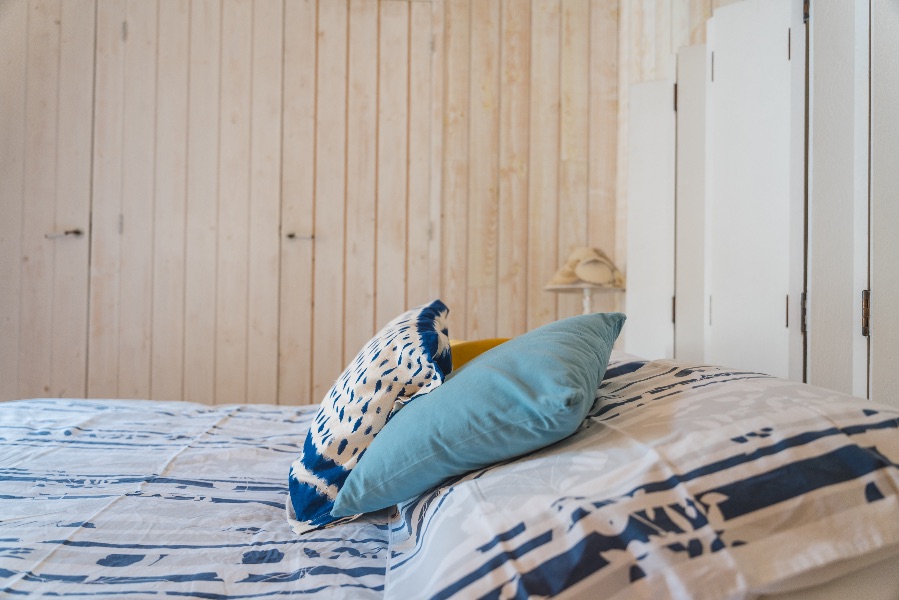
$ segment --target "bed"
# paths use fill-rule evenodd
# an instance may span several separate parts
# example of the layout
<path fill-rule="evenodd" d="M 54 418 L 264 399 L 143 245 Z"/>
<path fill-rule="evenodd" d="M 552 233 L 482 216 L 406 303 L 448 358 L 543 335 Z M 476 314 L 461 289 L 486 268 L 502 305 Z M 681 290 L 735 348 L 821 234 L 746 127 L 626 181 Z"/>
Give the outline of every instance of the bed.
<path fill-rule="evenodd" d="M 899 409 L 756 373 L 666 360 L 649 361 L 610 350 L 584 416 L 571 433 L 543 447 L 449 477 L 404 501 L 298 534 L 291 528 L 288 471 L 316 423 L 321 406 L 207 405 L 157 401 L 34 399 L 0 404 L 0 597 L 361 598 L 729 598 L 899 598 Z M 459 373 L 489 359 L 503 344 L 470 361 Z M 420 401 L 414 398 L 397 416 Z"/>

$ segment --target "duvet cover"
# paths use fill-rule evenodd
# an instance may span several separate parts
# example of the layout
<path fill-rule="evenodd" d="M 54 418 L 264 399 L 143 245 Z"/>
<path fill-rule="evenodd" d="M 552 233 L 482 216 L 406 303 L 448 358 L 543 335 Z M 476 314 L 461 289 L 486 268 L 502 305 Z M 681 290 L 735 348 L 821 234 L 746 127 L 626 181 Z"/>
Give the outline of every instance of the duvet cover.
<path fill-rule="evenodd" d="M 573 435 L 542 450 L 447 480 L 422 495 L 348 523 L 300 535 L 291 532 L 285 513 L 287 468 L 299 450 L 317 408 L 260 405 L 208 406 L 181 402 L 39 399 L 0 404 L 0 597 L 359 598 L 748 598 L 818 584 L 899 554 L 899 409 L 797 383 L 721 367 L 637 359 L 616 353 L 587 418 Z"/>

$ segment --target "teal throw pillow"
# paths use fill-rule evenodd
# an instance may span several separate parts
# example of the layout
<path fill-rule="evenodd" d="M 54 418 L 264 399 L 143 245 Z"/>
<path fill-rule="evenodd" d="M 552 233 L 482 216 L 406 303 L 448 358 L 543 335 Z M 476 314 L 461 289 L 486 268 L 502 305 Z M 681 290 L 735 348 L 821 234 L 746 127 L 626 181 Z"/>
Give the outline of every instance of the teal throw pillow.
<path fill-rule="evenodd" d="M 447 377 L 443 384 L 412 402 L 390 420 L 371 443 L 340 489 L 331 512 L 333 518 L 379 510 L 417 496 L 434 487 L 447 478 L 518 456 L 557 442 L 575 432 L 591 407 L 625 316 L 619 313 L 597 313 L 568 318 L 540 327 L 487 351 Z"/>

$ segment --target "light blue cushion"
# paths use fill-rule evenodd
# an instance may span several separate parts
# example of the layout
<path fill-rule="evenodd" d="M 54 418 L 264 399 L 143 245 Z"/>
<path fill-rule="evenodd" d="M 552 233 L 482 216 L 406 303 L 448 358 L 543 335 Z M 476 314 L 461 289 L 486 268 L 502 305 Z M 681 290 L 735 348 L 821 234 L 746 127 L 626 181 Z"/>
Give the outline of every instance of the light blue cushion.
<path fill-rule="evenodd" d="M 323 401 L 306 437 L 302 455 L 290 466 L 289 483 L 288 520 L 295 533 L 303 533 L 337 522 L 331 510 L 338 491 L 366 449 L 385 424 L 406 402 L 439 386 L 451 368 L 451 354 L 445 321 L 449 309 L 440 301 L 435 301 L 403 313 L 390 322 L 364 347 L 331 388 Z"/>
<path fill-rule="evenodd" d="M 598 313 L 569 318 L 543 326 L 487 351 L 456 371 L 439 387 L 411 403 L 394 417 L 377 436 L 342 486 L 331 513 L 336 517 L 379 510 L 414 497 L 432 488 L 447 478 L 533 451 L 565 438 L 578 428 L 592 405 L 616 339 L 626 317 L 621 313 Z"/>

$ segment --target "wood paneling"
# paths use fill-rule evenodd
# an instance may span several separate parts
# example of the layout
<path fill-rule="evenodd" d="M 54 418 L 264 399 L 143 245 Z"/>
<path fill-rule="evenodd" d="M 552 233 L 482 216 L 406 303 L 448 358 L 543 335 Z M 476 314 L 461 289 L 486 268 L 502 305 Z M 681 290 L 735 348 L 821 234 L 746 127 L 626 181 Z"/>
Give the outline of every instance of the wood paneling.
<path fill-rule="evenodd" d="M 25 394 L 7 383 L 9 373 L 49 373 L 48 356 L 67 352 L 66 364 L 88 363 L 86 374 L 59 386 L 58 392 L 77 395 L 86 382 L 88 395 L 175 398 L 205 402 L 317 402 L 362 344 L 398 312 L 440 296 L 450 308 L 450 337 L 511 336 L 581 310 L 577 297 L 558 297 L 541 289 L 573 246 L 600 246 L 623 265 L 626 150 L 626 89 L 632 82 L 666 75 L 675 42 L 699 36 L 711 3 L 683 0 L 668 5 L 607 0 L 264 0 L 114 0 L 77 4 L 13 0 L 0 4 L 3 45 L 3 149 L 3 268 L 20 292 L 2 291 L 4 399 Z M 53 256 L 30 235 L 48 231 L 38 222 L 70 212 L 89 236 L 57 242 Z M 43 203 L 70 184 L 83 191 L 80 209 Z M 57 337 L 43 322 L 63 320 L 61 305 L 84 314 Z M 62 39 L 53 20 L 43 26 L 31 13 L 61 11 Z M 61 260 L 86 260 L 90 245 L 90 267 L 61 266 Z M 88 66 L 74 69 L 73 43 Z M 596 299 L 600 308 L 615 308 L 615 299 Z M 49 267 L 71 280 L 47 279 Z M 76 336 L 79 326 L 89 332 L 89 344 Z"/>
<path fill-rule="evenodd" d="M 623 258 L 617 254 L 616 235 L 616 222 L 618 195 L 616 175 L 618 170 L 617 154 L 618 138 L 617 122 L 619 109 L 618 68 L 618 5 L 600 0 L 591 0 L 590 24 L 589 119 L 588 141 L 589 145 L 588 166 L 588 202 L 587 235 L 588 245 L 603 249 L 616 264 Z M 594 294 L 594 310 L 601 311 L 618 310 L 622 301 L 619 294 Z"/>
<path fill-rule="evenodd" d="M 118 397 L 118 339 L 120 311 L 118 293 L 122 271 L 119 234 L 123 169 L 122 161 L 123 125 L 122 101 L 124 82 L 124 69 L 121 49 L 125 32 L 126 6 L 120 3 L 103 3 L 98 9 L 95 66 L 95 97 L 96 113 L 104 116 L 94 122 L 93 162 L 91 212 L 90 314 L 89 328 L 88 397 Z"/>
<path fill-rule="evenodd" d="M 444 54 L 442 140 L 441 243 L 440 251 L 442 279 L 440 289 L 441 297 L 449 308 L 453 326 L 450 336 L 460 339 L 467 338 L 466 321 L 466 284 L 468 280 L 467 240 L 468 230 L 468 181 L 470 164 L 469 147 L 471 36 L 471 0 L 446 0 L 444 16 Z"/>
<path fill-rule="evenodd" d="M 498 225 L 499 197 L 498 190 L 500 83 L 501 13 L 499 0 L 480 0 L 472 3 L 470 51 L 471 55 L 469 113 L 469 154 L 477 159 L 469 161 L 468 186 L 467 261 L 466 338 L 485 338 L 496 337 L 498 258 Z"/>
<path fill-rule="evenodd" d="M 315 332 L 313 325 L 313 264 L 315 251 L 314 226 L 316 116 L 317 4 L 316 0 L 301 0 L 285 4 L 284 31 L 290 34 L 284 36 L 283 83 L 282 168 L 281 181 L 281 257 L 279 371 L 279 401 L 286 404 L 314 403 L 318 400 L 312 395 L 312 337 Z"/>
<path fill-rule="evenodd" d="M 530 60 L 531 19 L 530 11 L 516 10 L 517 0 L 502 0 L 501 34 L 503 42 L 500 61 L 499 148 L 499 201 L 497 253 L 497 297 L 496 336 L 511 337 L 518 332 L 527 331 L 528 245 L 528 182 L 529 178 Z"/>
<path fill-rule="evenodd" d="M 439 281 L 439 246 L 435 245 L 437 223 L 439 219 L 439 197 L 432 199 L 430 191 L 432 175 L 432 138 L 440 126 L 432 126 L 432 104 L 439 104 L 433 100 L 432 88 L 435 71 L 432 67 L 432 57 L 436 55 L 436 31 L 432 24 L 432 7 L 429 3 L 411 2 L 409 6 L 408 136 L 407 203 L 408 214 L 406 271 L 409 275 L 405 282 L 405 306 L 420 306 L 438 295 Z"/>
<path fill-rule="evenodd" d="M 153 246 L 154 224 L 154 149 L 157 131 L 156 112 L 156 83 L 158 39 L 158 3 L 141 0 L 128 0 L 121 25 L 122 37 L 115 50 L 123 75 L 123 85 L 120 94 L 106 99 L 111 110 L 121 109 L 122 137 L 117 141 L 121 150 L 121 188 L 109 202 L 118 202 L 119 218 L 116 231 L 94 232 L 94 236 L 105 235 L 118 242 L 119 277 L 118 300 L 118 340 L 112 344 L 119 361 L 115 396 L 130 398 L 150 397 L 153 278 L 154 254 L 148 250 Z M 103 341 L 109 343 L 115 338 L 110 335 Z M 99 113 L 98 122 L 104 118 L 104 113 Z M 106 3 L 99 3 L 100 10 L 104 9 Z"/>
<path fill-rule="evenodd" d="M 313 362 L 312 381 L 312 398 L 322 398 L 341 371 L 337 365 L 344 364 L 343 344 L 345 287 L 343 275 L 345 263 L 346 122 L 347 0 L 335 0 L 330 2 L 320 2 L 318 10 L 317 49 L 315 180 L 315 200 L 314 215 L 315 248 L 313 278 L 313 309 L 314 328 L 311 342 Z"/>
<path fill-rule="evenodd" d="M 0 272 L 3 283 L 0 304 L 0 398 L 84 395 L 87 324 L 87 274 L 90 186 L 90 154 L 94 28 L 94 2 L 81 0 L 69 4 L 54 0 L 42 2 L 11 1 L 0 5 L 0 140 Z M 81 235 L 63 234 L 77 230 Z"/>
<path fill-rule="evenodd" d="M 347 284 L 354 292 L 347 295 L 345 303 L 344 355 L 345 363 L 353 358 L 350 353 L 354 353 L 367 342 L 376 323 L 375 314 L 376 235 L 378 144 L 378 102 L 378 64 L 379 39 L 378 32 L 378 4 L 365 0 L 351 0 L 349 16 L 349 63 L 347 101 L 347 170 L 355 175 L 347 178 L 346 203 L 346 268 L 344 274 Z"/>
<path fill-rule="evenodd" d="M 377 119 L 377 175 L 375 273 L 375 326 L 380 327 L 405 310 L 407 273 L 405 269 L 407 248 L 407 230 L 410 222 L 407 193 L 408 146 L 409 34 L 409 2 L 380 2 L 379 21 Z M 348 358 L 356 354 L 358 347 L 347 349 Z"/>
<path fill-rule="evenodd" d="M 28 4 L 26 0 L 12 0 L 0 5 L 0 80 L 3 84 L 0 88 L 0 139 L 5 140 L 0 146 L 0 245 L 0 276 L 5 283 L 0 288 L 0 400 L 20 398 L 19 382 L 21 314 L 20 296 L 21 278 L 23 205 L 26 123 L 25 117 L 27 85 Z"/>
<path fill-rule="evenodd" d="M 186 0 L 178 0 L 159 4 L 159 45 L 157 79 L 157 122 L 169 124 L 156 131 L 153 231 L 153 276 L 151 362 L 150 390 L 153 399 L 178 399 L 182 397 L 184 384 L 185 272 L 188 142 L 188 95 L 189 62 L 190 24 L 190 3 Z"/>
<path fill-rule="evenodd" d="M 532 3 L 531 26 L 531 70 L 529 95 L 531 102 L 529 129 L 530 133 L 528 211 L 528 251 L 527 328 L 532 329 L 556 318 L 557 303 L 556 295 L 545 292 L 542 287 L 560 265 L 558 253 L 558 221 L 560 100 L 559 69 L 561 38 L 561 0 L 539 0 Z"/>
<path fill-rule="evenodd" d="M 220 108 L 219 95 L 221 76 L 221 4 L 214 0 L 192 0 L 190 10 L 190 27 L 187 134 L 185 253 L 184 310 L 185 315 L 183 400 L 212 403 L 215 398 L 216 289 L 217 285 L 216 255 L 218 245 L 219 135 Z"/>
<path fill-rule="evenodd" d="M 252 89 L 250 85 L 253 69 L 253 5 L 251 0 L 236 0 L 222 4 L 222 37 L 219 129 L 221 137 L 219 149 L 217 279 L 216 284 L 215 403 L 243 402 L 246 398 L 248 346 L 247 341 L 248 319 L 249 233 L 248 222 L 251 215 L 249 198 L 252 124 Z"/>
<path fill-rule="evenodd" d="M 30 337 L 31 342 L 23 347 L 19 369 L 20 386 L 41 395 L 50 393 L 49 378 L 52 370 L 53 312 L 54 256 L 55 241 L 66 243 L 65 239 L 48 241 L 44 236 L 55 228 L 56 178 L 59 155 L 56 149 L 59 116 L 55 94 L 59 81 L 61 6 L 59 0 L 30 4 L 28 14 L 27 93 L 39 101 L 28 101 L 25 107 L 25 161 L 23 194 L 25 198 L 41 198 L 41 202 L 22 202 L 22 254 L 20 291 L 22 335 Z"/>
<path fill-rule="evenodd" d="M 282 101 L 282 53 L 283 3 L 279 0 L 253 0 L 252 82 L 251 109 L 250 168 L 248 235 L 249 241 L 247 286 L 248 290 L 247 377 L 246 402 L 274 402 L 278 397 L 278 353 L 280 254 L 280 213 Z"/>

